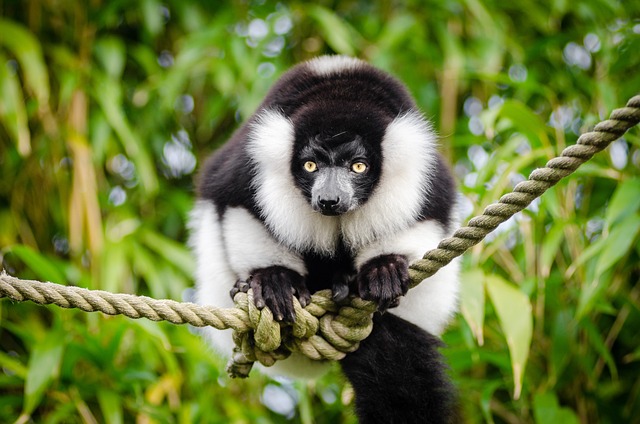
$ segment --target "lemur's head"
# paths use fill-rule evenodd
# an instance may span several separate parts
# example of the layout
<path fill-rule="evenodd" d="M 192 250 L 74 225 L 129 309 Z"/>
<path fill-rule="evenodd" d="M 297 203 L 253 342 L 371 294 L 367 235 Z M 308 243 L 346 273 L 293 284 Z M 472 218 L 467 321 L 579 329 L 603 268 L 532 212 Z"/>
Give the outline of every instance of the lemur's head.
<path fill-rule="evenodd" d="M 355 209 L 367 201 L 373 192 L 381 175 L 382 163 L 381 144 L 386 126 L 390 120 L 375 111 L 353 105 L 328 102 L 303 111 L 291 117 L 294 126 L 295 138 L 293 154 L 291 162 L 291 171 L 295 182 L 314 210 L 324 215 L 335 216 Z"/>

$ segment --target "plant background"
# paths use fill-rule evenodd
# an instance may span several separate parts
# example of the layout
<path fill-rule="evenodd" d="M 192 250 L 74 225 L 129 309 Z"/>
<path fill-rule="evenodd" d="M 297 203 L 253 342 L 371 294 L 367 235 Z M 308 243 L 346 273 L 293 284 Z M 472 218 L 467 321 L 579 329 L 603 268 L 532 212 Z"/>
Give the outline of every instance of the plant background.
<path fill-rule="evenodd" d="M 292 64 L 325 52 L 359 56 L 399 77 L 407 84 L 425 114 L 433 120 L 459 182 L 463 215 L 476 214 L 594 125 L 640 90 L 640 2 L 613 0 L 521 0 L 379 1 L 360 0 L 303 2 L 166 0 L 160 1 L 1 0 L 0 5 L 0 256 L 2 267 L 15 276 L 179 300 L 189 297 L 193 262 L 187 250 L 185 222 L 193 201 L 193 177 L 199 163 L 250 115 L 270 85 Z M 466 254 L 461 313 L 445 336 L 447 357 L 469 422 L 523 423 L 640 422 L 640 135 L 636 128 Z M 0 422 L 83 423 L 297 422 L 353 423 L 353 394 L 337 369 L 320 381 L 303 383 L 268 379 L 255 373 L 248 381 L 229 380 L 223 365 L 188 327 L 4 301 L 0 301 Z"/>

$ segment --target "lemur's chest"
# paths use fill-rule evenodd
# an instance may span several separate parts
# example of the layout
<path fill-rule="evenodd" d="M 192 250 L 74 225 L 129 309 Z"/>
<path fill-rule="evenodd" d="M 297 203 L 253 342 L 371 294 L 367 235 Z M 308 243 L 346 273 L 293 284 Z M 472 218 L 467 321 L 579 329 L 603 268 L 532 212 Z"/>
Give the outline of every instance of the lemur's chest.
<path fill-rule="evenodd" d="M 337 283 L 347 284 L 349 280 L 354 277 L 356 272 L 352 253 L 346 248 L 342 242 L 339 242 L 334 255 L 328 256 L 313 252 L 303 253 L 303 257 L 308 273 L 306 281 L 307 286 L 311 293 L 321 290 L 334 288 Z"/>

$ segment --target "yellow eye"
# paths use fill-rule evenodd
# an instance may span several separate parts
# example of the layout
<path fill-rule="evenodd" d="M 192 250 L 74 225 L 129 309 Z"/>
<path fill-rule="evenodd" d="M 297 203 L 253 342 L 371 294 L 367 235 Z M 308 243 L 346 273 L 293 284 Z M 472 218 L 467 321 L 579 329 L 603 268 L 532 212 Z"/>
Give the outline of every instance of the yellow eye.
<path fill-rule="evenodd" d="M 306 171 L 311 173 L 316 171 L 317 169 L 317 165 L 315 162 L 311 161 L 308 161 L 304 163 L 304 168 Z"/>
<path fill-rule="evenodd" d="M 366 171 L 367 167 L 367 166 L 365 163 L 361 162 L 356 162 L 351 165 L 351 170 L 356 173 L 360 174 Z"/>

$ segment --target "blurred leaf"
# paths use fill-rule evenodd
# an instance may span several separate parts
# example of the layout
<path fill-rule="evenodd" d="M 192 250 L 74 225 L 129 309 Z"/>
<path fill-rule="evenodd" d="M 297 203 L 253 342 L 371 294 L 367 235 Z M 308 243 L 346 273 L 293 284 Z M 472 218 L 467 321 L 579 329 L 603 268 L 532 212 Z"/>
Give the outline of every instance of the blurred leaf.
<path fill-rule="evenodd" d="M 514 382 L 514 398 L 518 399 L 521 392 L 524 372 L 532 339 L 532 308 L 527 296 L 498 276 L 486 276 L 486 282 L 487 290 L 494 306 L 502 329 L 505 335 L 511 356 Z"/>
<path fill-rule="evenodd" d="M 144 242 L 148 248 L 154 251 L 164 258 L 168 262 L 180 268 L 186 275 L 190 275 L 195 267 L 194 259 L 186 246 L 163 236 L 159 233 L 142 227 L 139 232 L 140 240 Z"/>
<path fill-rule="evenodd" d="M 618 372 L 612 354 L 609 350 L 603 337 L 596 326 L 591 321 L 590 317 L 585 317 L 581 323 L 581 327 L 585 330 L 591 345 L 595 350 L 600 358 L 604 359 L 611 373 L 611 377 L 614 381 L 618 379 Z"/>
<path fill-rule="evenodd" d="M 17 59 L 20 65 L 20 68 L 24 75 L 26 84 L 33 92 L 41 103 L 47 103 L 50 95 L 48 73 L 42 53 L 41 45 L 38 39 L 25 27 L 12 21 L 0 18 L 0 45 L 5 45 L 13 54 Z"/>
<path fill-rule="evenodd" d="M 550 392 L 540 393 L 535 395 L 533 402 L 535 422 L 539 424 L 561 423 L 566 424 L 577 424 L 580 422 L 576 414 L 571 409 L 560 407 L 557 397 L 554 393 Z"/>
<path fill-rule="evenodd" d="M 141 6 L 142 15 L 144 19 L 145 27 L 150 34 L 155 35 L 159 34 L 162 30 L 163 24 L 163 17 L 162 12 L 161 3 L 155 0 L 143 0 Z"/>
<path fill-rule="evenodd" d="M 518 131 L 526 135 L 533 144 L 534 147 L 549 147 L 550 143 L 546 131 L 546 126 L 539 116 L 533 112 L 530 108 L 516 100 L 506 99 L 500 109 L 499 116 L 509 119 L 514 128 Z"/>
<path fill-rule="evenodd" d="M 640 231 L 640 214 L 635 213 L 626 217 L 623 221 L 613 227 L 608 235 L 604 240 L 604 246 L 597 262 L 596 273 L 599 276 L 630 252 Z"/>
<path fill-rule="evenodd" d="M 112 78 L 117 79 L 121 78 L 125 65 L 125 46 L 123 41 L 119 38 L 112 36 L 107 36 L 96 41 L 94 47 L 96 56 L 101 63 L 107 74 Z"/>
<path fill-rule="evenodd" d="M 126 242 L 122 241 L 117 243 L 109 242 L 105 244 L 101 257 L 102 263 L 101 272 L 102 270 L 101 285 L 101 289 L 110 292 L 122 292 L 126 290 L 127 283 L 132 277 L 131 266 L 127 259 L 127 251 L 123 245 Z"/>
<path fill-rule="evenodd" d="M 0 351 L 0 368 L 3 369 L 5 374 L 16 374 L 19 378 L 25 379 L 27 374 L 28 368 L 17 359 L 4 352 Z"/>
<path fill-rule="evenodd" d="M 24 98 L 20 82 L 16 75 L 11 71 L 5 56 L 0 53 L 0 119 L 11 136 L 15 140 L 18 152 L 23 156 L 29 155 L 31 151 L 31 135 L 28 127 L 27 114 Z"/>
<path fill-rule="evenodd" d="M 480 347 L 484 344 L 483 331 L 485 308 L 485 301 L 484 274 L 479 268 L 471 271 L 463 272 L 460 279 L 461 285 L 461 313 L 469 325 Z"/>
<path fill-rule="evenodd" d="M 134 45 L 128 47 L 129 53 L 134 60 L 136 65 L 141 66 L 145 74 L 151 75 L 155 75 L 159 73 L 161 68 L 158 62 L 157 57 L 155 53 L 151 47 L 146 45 Z"/>
<path fill-rule="evenodd" d="M 550 385 L 554 385 L 557 380 L 568 363 L 571 357 L 571 347 L 574 340 L 576 329 L 576 325 L 572 318 L 572 313 L 569 311 L 560 311 L 556 317 L 552 324 L 550 361 Z"/>
<path fill-rule="evenodd" d="M 393 16 L 380 34 L 377 44 L 378 48 L 383 51 L 393 49 L 400 45 L 405 40 L 410 39 L 411 35 L 415 30 L 414 26 L 418 24 L 415 17 L 415 16 L 400 13 Z"/>
<path fill-rule="evenodd" d="M 140 329 L 154 340 L 154 342 L 161 346 L 166 350 L 171 350 L 171 344 L 166 334 L 161 327 L 161 324 L 145 319 L 138 319 L 132 321 L 132 325 Z"/>
<path fill-rule="evenodd" d="M 618 222 L 623 220 L 630 215 L 636 213 L 640 208 L 640 178 L 632 178 L 621 183 L 616 189 L 607 208 L 605 220 L 609 229 Z"/>
<path fill-rule="evenodd" d="M 25 245 L 14 245 L 5 250 L 14 254 L 23 261 L 30 271 L 32 271 L 39 279 L 55 283 L 62 284 L 66 282 L 65 276 L 52 260 L 51 260 L 44 255 L 34 250 L 30 247 Z"/>
<path fill-rule="evenodd" d="M 158 184 L 157 177 L 154 165 L 148 149 L 144 148 L 144 144 L 138 135 L 134 132 L 126 118 L 124 111 L 121 106 L 122 95 L 120 86 L 114 81 L 103 76 L 96 76 L 96 89 L 93 95 L 94 99 L 98 102 L 111 126 L 118 135 L 125 151 L 133 160 L 136 166 L 140 180 L 148 195 L 154 194 L 158 189 Z"/>
<path fill-rule="evenodd" d="M 500 388 L 500 384 L 496 381 L 489 383 L 482 388 L 481 400 L 480 402 L 482 413 L 486 422 L 490 424 L 494 423 L 493 417 L 491 413 L 491 401 L 494 395 L 495 391 Z"/>
<path fill-rule="evenodd" d="M 28 365 L 28 371 L 25 386 L 25 403 L 23 407 L 23 413 L 28 415 L 33 411 L 40 402 L 45 391 L 49 386 L 55 377 L 59 375 L 60 365 L 64 347 L 65 334 L 62 328 L 58 327 L 57 329 L 51 328 L 50 332 L 45 339 L 35 345 L 32 350 Z"/>
<path fill-rule="evenodd" d="M 574 273 L 577 269 L 583 266 L 591 260 L 594 256 L 599 255 L 604 248 L 606 244 L 604 239 L 600 238 L 585 248 L 567 269 L 565 276 L 566 278 L 570 278 Z"/>
<path fill-rule="evenodd" d="M 553 223 L 551 228 L 545 233 L 540 250 L 540 254 L 539 265 L 543 279 L 544 278 L 548 277 L 552 266 L 562 242 L 565 240 L 565 224 L 559 220 Z"/>
<path fill-rule="evenodd" d="M 349 56 L 355 56 L 357 49 L 357 41 L 353 34 L 357 33 L 348 23 L 332 11 L 322 6 L 314 5 L 308 5 L 306 11 L 310 17 L 314 18 L 319 25 L 319 28 L 328 45 L 337 53 Z"/>
<path fill-rule="evenodd" d="M 116 392 L 109 390 L 103 389 L 98 391 L 97 398 L 106 424 L 124 424 L 122 399 Z"/>

